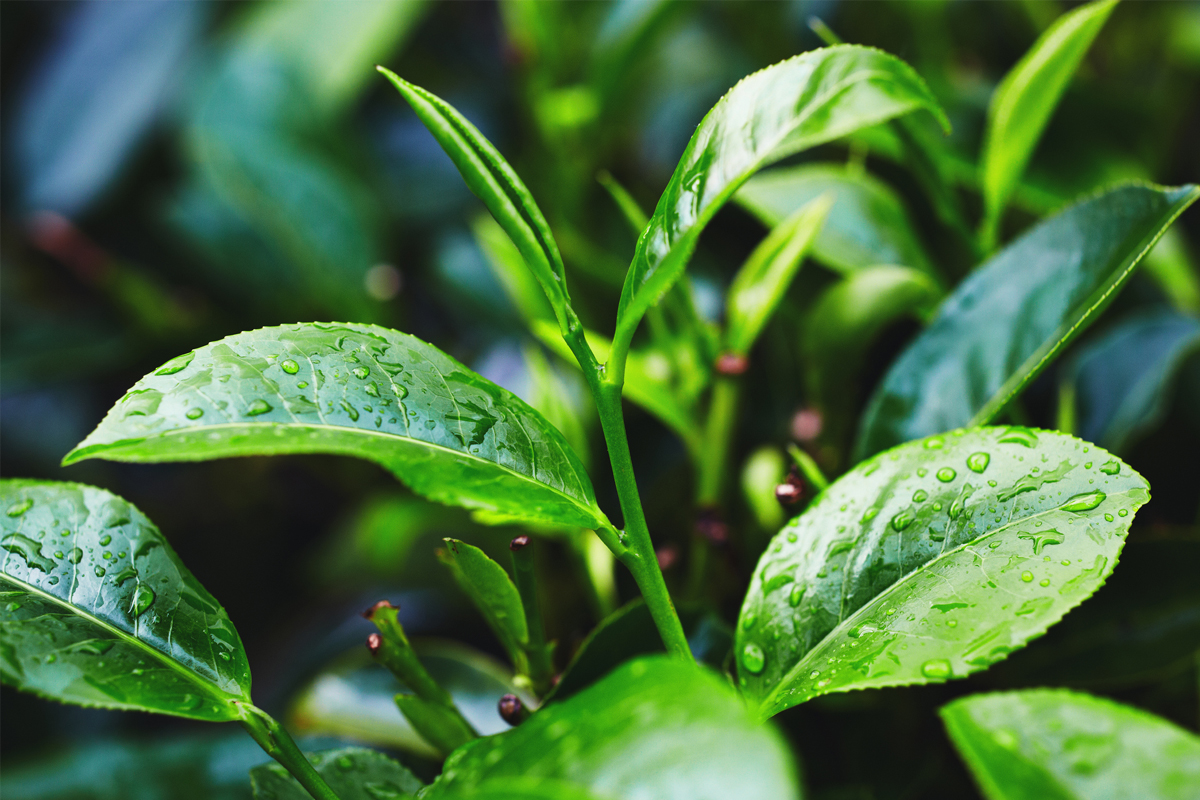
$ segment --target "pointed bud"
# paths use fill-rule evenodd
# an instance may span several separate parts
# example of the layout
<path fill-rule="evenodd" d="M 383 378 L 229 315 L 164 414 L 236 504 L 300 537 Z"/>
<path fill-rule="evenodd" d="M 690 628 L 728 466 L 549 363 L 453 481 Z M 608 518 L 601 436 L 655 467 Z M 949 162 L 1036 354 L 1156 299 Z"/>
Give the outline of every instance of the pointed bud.
<path fill-rule="evenodd" d="M 382 638 L 379 633 L 371 633 L 367 639 L 367 645 L 368 649 L 373 656 L 377 654 L 382 645 Z"/>
<path fill-rule="evenodd" d="M 789 473 L 785 481 L 777 486 L 775 490 L 775 497 L 780 504 L 786 507 L 794 505 L 802 498 L 804 491 L 804 485 L 794 468 Z"/>
<path fill-rule="evenodd" d="M 719 356 L 716 362 L 715 369 L 719 374 L 727 376 L 733 376 L 740 375 L 746 372 L 749 366 L 748 357 L 730 352 L 726 352 Z"/>
<path fill-rule="evenodd" d="M 381 609 L 387 608 L 399 610 L 399 606 L 395 606 L 389 600 L 380 600 L 367 610 L 362 613 L 363 617 L 369 620 L 373 618 L 375 612 Z"/>
<path fill-rule="evenodd" d="M 518 696 L 514 694 L 505 694 L 500 700 L 498 706 L 499 714 L 503 720 L 511 726 L 515 726 L 519 724 L 530 715 Z"/>
<path fill-rule="evenodd" d="M 509 546 L 511 551 L 516 551 L 522 549 L 530 543 L 530 536 L 523 534 L 512 539 Z"/>

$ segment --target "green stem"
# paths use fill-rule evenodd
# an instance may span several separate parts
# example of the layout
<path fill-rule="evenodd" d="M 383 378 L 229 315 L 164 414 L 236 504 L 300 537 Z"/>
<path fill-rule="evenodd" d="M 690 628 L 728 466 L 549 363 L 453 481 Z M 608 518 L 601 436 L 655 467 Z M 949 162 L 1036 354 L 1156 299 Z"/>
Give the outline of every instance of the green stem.
<path fill-rule="evenodd" d="M 740 384 L 736 378 L 726 375 L 716 375 L 710 401 L 705 431 L 704 457 L 700 464 L 697 501 L 701 507 L 713 507 L 719 504 L 724 483 L 729 452 L 734 430 L 740 395 Z"/>
<path fill-rule="evenodd" d="M 540 697 L 545 695 L 552 685 L 553 675 L 552 648 L 547 646 L 543 618 L 537 588 L 537 581 L 532 540 L 511 551 L 516 586 L 520 596 L 526 619 L 528 634 L 528 645 L 526 649 L 530 677 L 535 693 Z"/>
<path fill-rule="evenodd" d="M 287 770 L 315 800 L 340 800 L 330 788 L 303 754 L 283 727 L 267 713 L 250 704 L 243 704 L 241 723 L 256 743 Z"/>

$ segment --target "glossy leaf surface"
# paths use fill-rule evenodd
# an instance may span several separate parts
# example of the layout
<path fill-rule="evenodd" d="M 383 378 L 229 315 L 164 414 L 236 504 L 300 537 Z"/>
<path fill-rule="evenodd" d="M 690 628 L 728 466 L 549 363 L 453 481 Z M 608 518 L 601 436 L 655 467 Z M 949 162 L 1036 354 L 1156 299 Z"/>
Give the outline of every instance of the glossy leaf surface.
<path fill-rule="evenodd" d="M 240 639 L 224 610 L 190 573 L 155 526 L 131 504 L 103 490 L 78 484 L 8 479 L 0 484 L 2 571 L 0 575 L 0 675 L 5 683 L 52 700 L 93 707 L 149 711 L 211 721 L 240 719 L 240 703 L 249 703 L 250 671 Z"/>
<path fill-rule="evenodd" d="M 785 157 L 914 110 L 926 109 L 944 121 L 944 115 L 921 78 L 905 63 L 876 49 L 844 44 L 805 53 L 748 76 L 731 89 L 703 119 L 689 143 L 641 238 L 625 281 L 618 312 L 616 340 L 628 341 L 644 313 L 678 280 L 705 225 L 754 172 Z"/>
<path fill-rule="evenodd" d="M 1187 359 L 1200 351 L 1200 320 L 1164 309 L 1156 309 L 1139 314 L 1123 321 L 1087 347 L 1072 364 L 1069 377 L 1075 389 L 1079 435 L 1117 452 L 1122 452 L 1138 437 L 1151 431 L 1167 412 L 1177 371 Z"/>
<path fill-rule="evenodd" d="M 544 708 L 512 730 L 498 736 L 477 740 L 455 752 L 447 761 L 442 776 L 429 788 L 428 797 L 445 797 L 462 790 L 487 786 L 489 781 L 518 777 L 566 781 L 613 800 L 654 797 L 663 799 L 722 800 L 728 798 L 784 800 L 798 796 L 791 758 L 780 736 L 771 727 L 757 724 L 727 682 L 708 670 L 675 658 L 649 657 L 627 662 L 596 684 L 561 703 Z"/>
<path fill-rule="evenodd" d="M 470 189 L 480 198 L 510 238 L 541 285 L 563 330 L 568 331 L 569 307 L 563 262 L 550 228 L 528 189 L 496 148 L 460 113 L 442 99 L 422 88 L 409 83 L 388 70 L 380 68 L 401 94 L 452 160 Z"/>
<path fill-rule="evenodd" d="M 446 539 L 446 546 L 439 558 L 450 570 L 459 586 L 470 597 L 513 660 L 524 672 L 524 650 L 528 643 L 528 628 L 524 610 L 518 590 L 504 568 L 478 548 L 455 539 Z"/>
<path fill-rule="evenodd" d="M 1200 194 L 1196 186 L 1169 188 L 1131 183 L 1089 198 L 1042 222 L 983 265 L 944 302 L 931 324 L 899 357 L 877 389 L 863 417 L 856 450 L 858 459 L 899 443 L 963 425 L 980 425 L 994 419 L 1111 301 L 1155 241 Z"/>
<path fill-rule="evenodd" d="M 1135 511 L 1150 498 L 1143 477 L 1101 449 L 1064 434 L 1018 427 L 959 430 L 903 445 L 860 464 L 823 492 L 804 512 L 780 531 L 758 564 L 740 615 L 736 649 L 743 688 L 767 716 L 819 695 L 856 689 L 943 681 L 977 672 L 1038 636 L 1100 587 L 1113 569 Z"/>
<path fill-rule="evenodd" d="M 1143 798 L 1157 800 L 1188 800 L 1200 785 L 1200 737 L 1150 713 L 1090 695 L 1062 690 L 1036 690 L 968 696 L 940 709 L 950 737 L 987 800 L 1093 800 L 1097 798 Z"/>
<path fill-rule="evenodd" d="M 815 239 L 829 211 L 832 198 L 818 198 L 795 212 L 773 228 L 751 254 L 735 276 L 727 295 L 725 344 L 729 351 L 739 355 L 746 355 L 785 294 L 807 251 Z"/>
<path fill-rule="evenodd" d="M 752 177 L 738 192 L 734 200 L 771 228 L 817 197 L 828 195 L 833 198 L 832 208 L 812 247 L 813 257 L 830 268 L 845 272 L 880 264 L 902 265 L 927 272 L 931 271 L 931 265 L 901 200 L 890 187 L 868 174 L 837 164 L 806 164 L 799 166 L 774 170 Z"/>
<path fill-rule="evenodd" d="M 416 795 L 423 785 L 407 768 L 382 753 L 362 747 L 346 747 L 305 755 L 339 800 L 398 800 Z M 280 764 L 269 762 L 252 769 L 250 774 L 255 800 L 311 800 L 311 796 Z"/>
<path fill-rule="evenodd" d="M 524 520 L 593 528 L 607 524 L 598 508 L 586 472 L 559 432 L 519 398 L 483 379 L 437 349 L 409 335 L 369 325 L 312 323 L 267 328 L 231 336 L 180 356 L 142 379 L 117 403 L 93 433 L 64 459 L 65 464 L 92 457 L 141 463 L 202 460 L 231 456 L 300 453 L 329 453 L 355 456 L 379 463 L 420 494 L 440 502 L 493 512 Z"/>
<path fill-rule="evenodd" d="M 1053 111 L 1088 49 L 1116 5 L 1117 0 L 1099 0 L 1066 13 L 1047 29 L 1021 60 L 1005 77 L 994 93 L 989 110 L 982 163 L 982 178 L 985 207 L 985 230 L 994 229 L 1009 197 L 1021 176 Z"/>

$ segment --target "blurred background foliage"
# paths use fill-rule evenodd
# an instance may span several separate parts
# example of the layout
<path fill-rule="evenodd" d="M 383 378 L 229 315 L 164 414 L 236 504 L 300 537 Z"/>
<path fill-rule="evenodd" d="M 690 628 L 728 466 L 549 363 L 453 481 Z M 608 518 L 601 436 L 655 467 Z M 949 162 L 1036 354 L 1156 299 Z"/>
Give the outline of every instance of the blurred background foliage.
<path fill-rule="evenodd" d="M 530 186 L 562 245 L 576 306 L 587 327 L 608 334 L 635 238 L 597 174 L 606 170 L 650 210 L 701 115 L 743 75 L 822 43 L 808 22 L 816 15 L 846 41 L 878 46 L 907 60 L 928 82 L 954 123 L 944 164 L 969 210 L 982 208 L 975 166 L 989 98 L 1001 77 L 1069 3 L 1049 2 L 445 2 L 134 2 L 1 3 L 3 108 L 0 238 L 0 473 L 96 483 L 140 505 L 236 621 L 259 679 L 258 702 L 313 734 L 350 736 L 426 758 L 358 652 L 370 625 L 356 613 L 383 596 L 398 601 L 410 632 L 469 643 L 470 649 L 428 641 L 446 676 L 485 716 L 509 677 L 493 658 L 503 652 L 433 557 L 444 535 L 499 552 L 516 531 L 482 527 L 466 514 L 420 501 L 372 465 L 334 457 L 242 459 L 191 465 L 57 464 L 136 379 L 176 354 L 237 331 L 301 320 L 375 321 L 428 340 L 539 407 L 589 459 L 604 508 L 617 506 L 579 374 L 529 336 L 524 320 L 547 312 L 521 271 L 505 270 L 505 244 L 430 135 L 373 68 L 379 63 L 448 99 L 493 140 Z M 1182 217 L 1111 309 L 1026 395 L 1020 412 L 1029 424 L 1066 427 L 1123 455 L 1155 487 L 1110 585 L 1041 641 L 984 674 L 952 684 L 823 698 L 781 717 L 816 798 L 937 797 L 972 791 L 932 709 L 951 698 L 984 688 L 1067 684 L 1105 693 L 1197 728 L 1200 540 L 1200 214 Z M 875 384 L 941 295 L 977 261 L 884 138 L 866 135 L 806 152 L 815 197 L 833 177 L 859 187 L 837 203 L 813 256 L 824 268 L 803 269 L 755 351 L 733 456 L 744 492 L 731 487 L 725 513 L 732 532 L 696 635 L 713 636 L 732 615 L 759 552 L 784 515 L 767 492 L 782 474 L 784 445 L 797 442 L 832 474 L 846 468 L 853 423 Z M 1176 185 L 1200 176 L 1200 3 L 1124 3 L 1101 33 L 1047 128 L 1001 232 L 1006 239 L 1078 194 L 1129 177 Z M 214 738 L 185 721 L 55 706 L 4 689 L 1 736 L 7 797 L 245 797 L 245 767 L 263 758 L 240 733 Z M 636 406 L 626 407 L 650 525 L 667 565 L 691 537 L 694 474 L 680 438 Z M 624 577 L 595 597 L 579 591 L 578 568 L 606 571 L 588 542 L 569 537 L 541 550 L 561 668 L 604 610 L 636 593 Z M 689 274 L 698 313 L 715 320 L 731 275 L 773 222 L 768 184 L 720 214 L 705 234 Z M 861 248 L 892 248 L 895 263 L 940 268 L 928 282 L 880 271 L 838 282 Z M 855 214 L 861 206 L 895 220 L 890 242 L 862 242 Z M 682 593 L 687 576 L 668 565 L 667 578 Z"/>

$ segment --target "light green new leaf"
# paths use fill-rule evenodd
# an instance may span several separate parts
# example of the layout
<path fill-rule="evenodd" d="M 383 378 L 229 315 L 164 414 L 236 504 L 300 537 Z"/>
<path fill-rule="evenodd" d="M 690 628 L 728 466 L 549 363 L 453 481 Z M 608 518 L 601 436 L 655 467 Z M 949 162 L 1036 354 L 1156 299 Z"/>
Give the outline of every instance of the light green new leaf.
<path fill-rule="evenodd" d="M 798 270 L 807 251 L 817 236 L 833 202 L 832 197 L 821 197 L 801 207 L 773 229 L 755 249 L 737 273 L 729 289 L 727 298 L 725 343 L 728 350 L 737 355 L 746 355 L 782 299 Z"/>
<path fill-rule="evenodd" d="M 1147 800 L 1191 800 L 1200 786 L 1200 737 L 1165 720 L 1143 711 L 1094 696 L 1062 690 L 1035 690 L 968 696 L 943 707 L 940 712 L 952 740 L 987 800 L 1095 800 L 1099 798 L 1143 798 Z"/>
<path fill-rule="evenodd" d="M 1146 481 L 1129 467 L 1093 445 L 1056 432 L 994 427 L 955 431 L 897 447 L 860 464 L 824 491 L 809 508 L 780 531 L 758 564 L 740 615 L 737 643 L 740 683 L 766 717 L 822 694 L 866 688 L 946 681 L 982 670 L 1038 636 L 1102 586 L 1116 562 L 1135 511 L 1150 498 Z"/>
<path fill-rule="evenodd" d="M 927 109 L 948 127 L 943 112 L 919 76 L 904 62 L 879 50 L 853 45 L 844 45 L 807 52 L 745 77 L 718 102 L 698 126 L 640 239 L 621 294 L 615 340 L 628 344 L 642 316 L 680 277 L 704 227 L 729 198 L 758 170 L 785 157 L 917 109 Z"/>
<path fill-rule="evenodd" d="M 593 529 L 609 525 L 597 504 L 586 472 L 559 432 L 519 398 L 477 375 L 437 349 L 409 335 L 370 325 L 311 323 L 266 328 L 231 336 L 176 358 L 138 382 L 107 414 L 99 426 L 63 460 L 65 465 L 91 457 L 143 463 L 204 460 L 229 456 L 322 453 L 356 456 L 381 464 L 416 492 L 438 502 L 491 512 L 512 518 Z"/>
<path fill-rule="evenodd" d="M 482 201 L 510 238 L 541 285 L 564 333 L 576 326 L 566 287 L 564 264 L 550 228 L 532 195 L 513 169 L 494 146 L 460 113 L 439 97 L 402 79 L 387 69 L 378 68 L 392 82 L 454 163 L 468 186 Z"/>
<path fill-rule="evenodd" d="M 535 320 L 553 320 L 553 313 L 542 290 L 526 265 L 522 255 L 495 219 L 488 215 L 480 215 L 473 220 L 471 225 L 473 237 L 485 257 L 487 263 L 527 325 Z"/>
<path fill-rule="evenodd" d="M 239 637 L 224 610 L 187 570 L 157 528 L 131 504 L 101 489 L 77 484 L 27 480 L 0 481 L 0 546 L 4 549 L 0 580 L 0 673 L 4 683 L 46 698 L 84 706 L 156 712 L 209 721 L 239 720 L 243 703 L 249 705 L 250 669 Z"/>
<path fill-rule="evenodd" d="M 984 247 L 989 250 L 994 243 L 997 227 L 1008 198 L 1019 181 L 1043 131 L 1060 98 L 1094 39 L 1115 7 L 1117 0 L 1098 0 L 1061 16 L 1040 38 L 997 87 L 990 104 L 982 160 L 982 185 L 985 208 L 983 227 Z"/>
<path fill-rule="evenodd" d="M 400 800 L 405 797 L 415 797 L 423 785 L 410 770 L 382 753 L 362 747 L 346 747 L 314 753 L 306 753 L 306 757 L 340 800 Z M 311 795 L 280 765 L 270 762 L 251 769 L 250 776 L 255 800 L 311 800 Z"/>
<path fill-rule="evenodd" d="M 792 758 L 778 733 L 769 726 L 758 725 L 735 692 L 718 675 L 691 662 L 660 656 L 640 658 L 623 664 L 599 682 L 565 700 L 543 708 L 510 732 L 472 742 L 450 756 L 441 777 L 427 790 L 427 797 L 446 797 L 503 779 L 520 778 L 569 782 L 611 800 L 642 798 L 702 800 L 767 800 L 798 798 Z"/>
<path fill-rule="evenodd" d="M 856 449 L 857 459 L 902 442 L 964 425 L 981 425 L 993 419 L 1107 307 L 1163 232 L 1200 196 L 1200 187 L 1190 185 L 1174 188 L 1132 183 L 1095 195 L 1043 221 L 995 256 L 962 283 L 942 305 L 932 323 L 897 359 L 876 391 L 863 417 Z"/>
<path fill-rule="evenodd" d="M 734 200 L 771 228 L 789 215 L 822 195 L 832 195 L 833 206 L 812 247 L 813 257 L 831 269 L 847 272 L 879 264 L 901 265 L 932 273 L 931 263 L 922 246 L 901 200 L 890 187 L 868 174 L 840 165 L 817 163 L 770 171 L 753 177 L 737 193 Z"/>
<path fill-rule="evenodd" d="M 525 655 L 529 637 L 527 623 L 519 592 L 505 569 L 478 548 L 460 541 L 447 538 L 445 549 L 439 553 L 439 558 L 451 572 L 458 585 L 471 599 L 507 651 L 520 673 L 528 673 Z"/>

